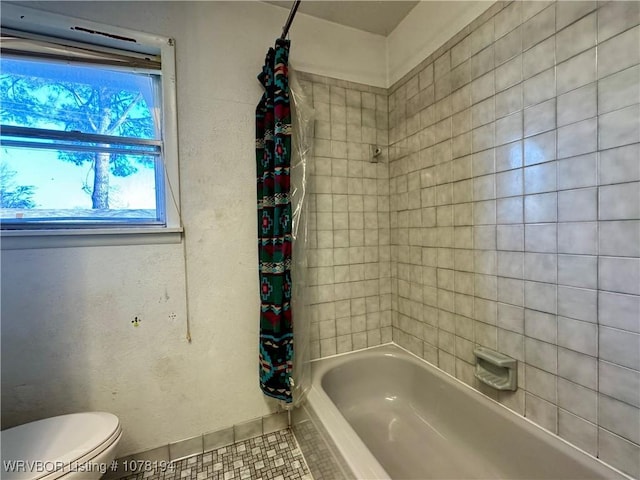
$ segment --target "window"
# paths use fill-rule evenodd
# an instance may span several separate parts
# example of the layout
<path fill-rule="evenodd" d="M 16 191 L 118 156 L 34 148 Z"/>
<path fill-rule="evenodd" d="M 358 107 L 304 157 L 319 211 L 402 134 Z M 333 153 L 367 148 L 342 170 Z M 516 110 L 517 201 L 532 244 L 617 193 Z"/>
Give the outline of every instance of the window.
<path fill-rule="evenodd" d="M 9 13 L 3 6 L 0 73 L 0 222 L 3 231 L 48 230 L 129 229 L 136 227 L 151 230 L 162 230 L 179 226 L 173 42 L 169 39 L 41 12 L 16 5 L 8 5 Z"/>

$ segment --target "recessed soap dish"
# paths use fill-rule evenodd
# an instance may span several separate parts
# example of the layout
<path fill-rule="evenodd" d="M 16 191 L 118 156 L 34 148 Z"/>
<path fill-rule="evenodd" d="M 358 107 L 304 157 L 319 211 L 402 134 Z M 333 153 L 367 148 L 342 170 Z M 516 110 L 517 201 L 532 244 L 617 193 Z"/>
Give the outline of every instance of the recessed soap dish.
<path fill-rule="evenodd" d="M 478 347 L 473 351 L 476 358 L 476 367 L 474 376 L 481 382 L 490 386 L 498 390 L 508 390 L 515 391 L 517 388 L 517 360 L 500 353 L 484 347 Z"/>

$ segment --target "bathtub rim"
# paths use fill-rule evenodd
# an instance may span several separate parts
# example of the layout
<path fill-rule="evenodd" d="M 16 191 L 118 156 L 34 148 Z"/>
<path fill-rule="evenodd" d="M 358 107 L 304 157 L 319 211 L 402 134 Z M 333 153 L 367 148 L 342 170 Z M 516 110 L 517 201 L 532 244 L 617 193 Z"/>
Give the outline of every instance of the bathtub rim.
<path fill-rule="evenodd" d="M 356 479 L 385 480 L 392 480 L 378 461 L 344 417 L 323 389 L 312 380 L 312 388 L 308 391 L 306 405 L 320 421 L 347 465 Z M 312 378 L 313 380 L 313 364 L 312 366 Z M 345 456 L 345 452 L 350 453 Z"/>
<path fill-rule="evenodd" d="M 607 470 L 627 480 L 637 480 L 561 437 L 511 409 L 401 346 L 392 342 L 315 359 L 311 361 L 312 382 L 307 403 L 324 424 L 325 418 L 330 422 L 326 429 L 356 477 L 377 480 L 391 480 L 391 478 L 328 396 L 322 386 L 323 377 L 330 370 L 346 362 L 345 358 L 357 354 L 357 358 L 387 355 L 398 357 L 425 368 L 435 375 L 460 387 L 482 402 L 488 402 L 487 406 L 512 416 L 517 421 L 526 421 L 522 426 L 533 434 L 550 442 L 559 441 L 566 453 L 575 458 L 584 455 L 590 460 L 595 462 L 600 470 Z M 323 409 L 319 411 L 312 406 L 316 404 Z M 339 422 L 340 428 L 330 428 Z M 345 449 L 348 449 L 349 455 L 344 455 Z M 356 460 L 366 463 L 360 465 Z"/>

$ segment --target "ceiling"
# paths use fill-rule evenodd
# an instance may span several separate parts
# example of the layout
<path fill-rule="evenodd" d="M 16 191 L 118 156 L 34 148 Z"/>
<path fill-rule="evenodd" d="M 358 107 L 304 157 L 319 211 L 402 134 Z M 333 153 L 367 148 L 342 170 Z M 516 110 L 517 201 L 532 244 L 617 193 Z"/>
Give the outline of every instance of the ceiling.
<path fill-rule="evenodd" d="M 298 12 L 379 35 L 387 36 L 400 22 L 419 1 L 352 1 L 302 0 Z M 294 2 L 290 1 L 267 1 L 267 3 L 283 7 L 289 10 Z"/>

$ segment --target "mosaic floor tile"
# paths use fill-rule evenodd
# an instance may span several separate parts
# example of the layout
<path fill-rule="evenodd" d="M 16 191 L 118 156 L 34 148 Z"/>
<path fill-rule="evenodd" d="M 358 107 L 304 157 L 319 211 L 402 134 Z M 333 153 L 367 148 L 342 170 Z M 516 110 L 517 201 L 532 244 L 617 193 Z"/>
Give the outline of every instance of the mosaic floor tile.
<path fill-rule="evenodd" d="M 308 420 L 294 425 L 295 436 L 298 442 L 314 480 L 345 480 L 352 477 L 346 473 L 350 468 L 346 465 L 340 466 L 340 460 L 336 458 L 317 430 L 313 425 L 311 421 Z"/>
<path fill-rule="evenodd" d="M 164 472 L 158 472 L 148 471 L 124 477 L 120 480 L 283 480 L 313 480 L 302 454 L 292 433 L 288 429 L 268 434 L 177 461 L 172 463 L 172 468 Z"/>

